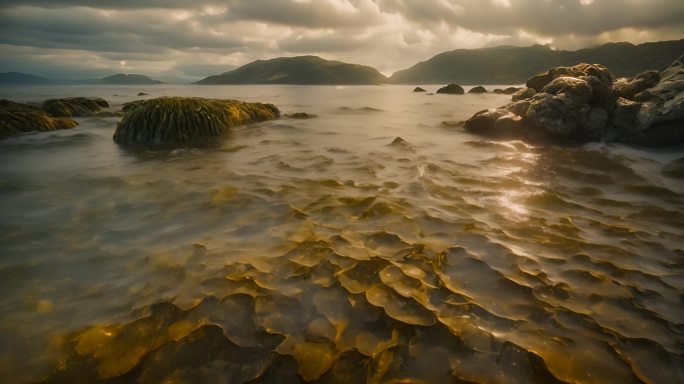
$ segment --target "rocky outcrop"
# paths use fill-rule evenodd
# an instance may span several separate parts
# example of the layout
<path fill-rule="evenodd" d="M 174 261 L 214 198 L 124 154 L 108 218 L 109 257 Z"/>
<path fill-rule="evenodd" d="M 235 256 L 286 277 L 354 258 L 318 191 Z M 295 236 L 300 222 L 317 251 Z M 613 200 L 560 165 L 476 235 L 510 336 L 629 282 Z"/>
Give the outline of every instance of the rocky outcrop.
<path fill-rule="evenodd" d="M 78 125 L 75 121 L 67 118 L 59 118 L 51 116 L 41 109 L 25 104 L 18 103 L 7 100 L 0 100 L 0 140 L 22 132 L 39 131 L 52 131 L 62 129 L 69 129 Z"/>
<path fill-rule="evenodd" d="M 482 86 L 477 86 L 472 88 L 467 92 L 470 94 L 478 94 L 487 93 L 488 91 Z"/>
<path fill-rule="evenodd" d="M 118 144 L 159 146 L 192 144 L 218 137 L 226 133 L 232 126 L 268 120 L 277 118 L 281 114 L 273 104 L 249 103 L 239 101 L 196 98 L 168 97 L 133 102 L 128 104 L 127 111 L 117 127 L 113 138 Z"/>
<path fill-rule="evenodd" d="M 426 92 L 426 90 L 420 87 L 415 87 L 413 91 L 414 92 Z"/>
<path fill-rule="evenodd" d="M 614 82 L 612 74 L 602 65 L 580 64 L 573 67 L 558 67 L 530 79 L 527 83 L 527 88 L 516 93 L 511 104 L 495 109 L 480 111 L 463 124 L 466 130 L 475 133 L 505 139 L 513 138 L 539 142 L 559 142 L 616 141 L 651 146 L 668 146 L 684 142 L 684 56 L 661 72 L 645 72 L 628 81 L 622 80 Z"/>
<path fill-rule="evenodd" d="M 89 97 L 73 97 L 69 98 L 52 99 L 44 101 L 43 109 L 51 115 L 58 117 L 77 117 L 90 116 L 97 112 L 109 107 L 109 103 L 104 99 L 97 97 L 87 98 Z"/>
<path fill-rule="evenodd" d="M 449 85 L 439 88 L 436 93 L 439 94 L 450 94 L 463 95 L 465 92 L 463 88 L 459 85 L 454 83 L 449 84 Z"/>

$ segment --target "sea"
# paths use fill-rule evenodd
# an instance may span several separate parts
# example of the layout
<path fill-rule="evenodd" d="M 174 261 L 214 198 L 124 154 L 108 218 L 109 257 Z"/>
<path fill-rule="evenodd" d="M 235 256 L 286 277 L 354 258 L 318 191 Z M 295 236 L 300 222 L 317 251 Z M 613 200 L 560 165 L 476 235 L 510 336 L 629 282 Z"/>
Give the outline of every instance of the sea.
<path fill-rule="evenodd" d="M 115 110 L 128 101 L 165 96 L 193 96 L 273 103 L 285 114 L 305 112 L 316 116 L 307 120 L 286 118 L 235 128 L 218 142 L 201 146 L 153 150 L 118 146 L 112 139 L 119 117 L 84 117 L 76 129 L 19 135 L 0 142 L 0 383 L 299 383 L 684 383 L 684 179 L 664 175 L 663 166 L 683 156 L 684 146 L 654 149 L 617 144 L 594 143 L 574 146 L 537 146 L 518 141 L 498 141 L 465 133 L 458 123 L 478 111 L 507 104 L 511 96 L 493 94 L 433 95 L 438 86 L 423 86 L 429 93 L 412 93 L 413 86 L 305 86 L 281 85 L 203 86 L 195 85 L 99 86 L 2 87 L 0 97 L 34 104 L 53 97 L 94 96 L 106 98 Z"/>

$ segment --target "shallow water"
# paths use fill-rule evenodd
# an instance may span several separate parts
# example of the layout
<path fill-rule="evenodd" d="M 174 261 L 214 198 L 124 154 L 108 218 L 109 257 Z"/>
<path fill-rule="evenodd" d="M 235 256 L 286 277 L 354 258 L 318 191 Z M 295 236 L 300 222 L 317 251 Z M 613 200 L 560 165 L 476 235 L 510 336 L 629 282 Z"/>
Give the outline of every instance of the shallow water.
<path fill-rule="evenodd" d="M 52 96 L 102 96 L 115 105 L 137 99 L 136 93 L 232 98 L 275 103 L 285 114 L 302 111 L 319 115 L 311 120 L 282 119 L 235 129 L 222 143 L 203 148 L 156 151 L 127 150 L 111 141 L 117 118 L 82 118 L 77 129 L 20 136 L 0 142 L 0 382 L 299 382 L 502 382 L 676 383 L 684 379 L 684 181 L 661 175 L 661 165 L 682 156 L 683 147 L 659 150 L 597 144 L 571 148 L 529 146 L 520 142 L 495 142 L 464 133 L 441 122 L 462 120 L 482 109 L 507 103 L 507 95 L 432 96 L 410 93 L 412 87 L 208 86 L 155 86 L 151 87 L 33 87 L 0 89 L 0 97 L 36 102 Z"/>

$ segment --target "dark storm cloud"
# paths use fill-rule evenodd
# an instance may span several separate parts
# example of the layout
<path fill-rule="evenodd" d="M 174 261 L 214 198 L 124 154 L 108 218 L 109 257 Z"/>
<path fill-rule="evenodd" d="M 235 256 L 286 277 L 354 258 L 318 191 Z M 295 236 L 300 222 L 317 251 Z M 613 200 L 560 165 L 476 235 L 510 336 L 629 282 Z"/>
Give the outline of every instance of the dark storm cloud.
<path fill-rule="evenodd" d="M 663 26 L 684 23 L 684 1 L 678 0 L 599 0 L 591 1 L 569 0 L 450 0 L 428 2 L 419 0 L 377 0 L 379 6 L 383 11 L 399 13 L 408 19 L 421 24 L 433 24 L 441 22 L 484 33 L 505 33 L 520 29 L 550 37 L 565 34 L 589 35 L 624 28 L 658 28 Z"/>
<path fill-rule="evenodd" d="M 201 76 L 223 71 L 256 59 L 295 54 L 318 54 L 327 58 L 372 65 L 388 73 L 447 50 L 506 44 L 524 45 L 547 43 L 559 48 L 572 49 L 616 40 L 636 42 L 684 38 L 684 0 L 206 0 L 202 1 L 172 0 L 0 0 L 0 71 L 27 68 L 49 68 L 50 62 L 64 74 L 71 67 L 75 73 L 95 68 L 99 71 L 158 71 L 170 76 Z"/>
<path fill-rule="evenodd" d="M 382 22 L 377 6 L 371 1 L 340 1 L 336 2 L 320 1 L 305 2 L 292 0 L 227 0 L 229 8 L 228 17 L 232 19 L 246 19 L 277 23 L 286 25 L 319 28 L 332 28 L 369 26 Z"/>

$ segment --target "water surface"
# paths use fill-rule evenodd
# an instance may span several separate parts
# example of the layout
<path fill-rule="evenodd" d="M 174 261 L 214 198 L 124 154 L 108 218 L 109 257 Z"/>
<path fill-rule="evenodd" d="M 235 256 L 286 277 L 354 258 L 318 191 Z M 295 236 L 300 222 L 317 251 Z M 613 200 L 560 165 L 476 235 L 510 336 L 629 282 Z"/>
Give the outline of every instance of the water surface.
<path fill-rule="evenodd" d="M 0 382 L 299 382 L 502 382 L 673 383 L 684 381 L 684 180 L 662 176 L 661 165 L 682 156 L 683 148 L 653 150 L 615 145 L 592 144 L 573 148 L 530 146 L 518 141 L 496 142 L 467 134 L 442 121 L 462 121 L 481 109 L 506 104 L 508 95 L 417 95 L 405 86 L 318 87 L 312 86 L 164 86 L 144 87 L 30 87 L 1 89 L 0 97 L 29 102 L 70 95 L 105 97 L 115 106 L 138 98 L 136 94 L 215 97 L 275 103 L 285 114 L 302 111 L 319 116 L 308 120 L 283 119 L 237 128 L 223 142 L 203 148 L 150 151 L 121 148 L 111 140 L 118 118 L 81 118 L 77 129 L 19 136 L 0 142 Z"/>

